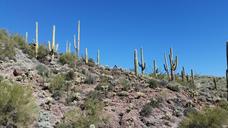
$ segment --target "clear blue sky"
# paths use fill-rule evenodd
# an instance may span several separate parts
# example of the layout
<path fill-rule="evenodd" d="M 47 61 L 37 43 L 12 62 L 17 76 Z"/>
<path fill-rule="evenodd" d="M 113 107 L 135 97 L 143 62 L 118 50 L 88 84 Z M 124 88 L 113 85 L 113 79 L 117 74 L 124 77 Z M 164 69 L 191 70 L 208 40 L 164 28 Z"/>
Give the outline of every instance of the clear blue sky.
<path fill-rule="evenodd" d="M 133 49 L 142 47 L 144 48 L 145 60 L 147 64 L 147 72 L 151 71 L 152 60 L 156 59 L 159 67 L 163 72 L 163 57 L 164 53 L 169 51 L 169 47 L 174 48 L 174 54 L 179 55 L 179 70 L 184 65 L 188 71 L 192 68 L 196 73 L 201 74 L 216 75 L 223 76 L 226 68 L 225 45 L 225 41 L 228 40 L 228 0 L 0 0 L 0 27 L 5 28 L 12 32 L 18 32 L 24 35 L 28 30 L 30 42 L 35 36 L 35 21 L 39 21 L 39 42 L 46 42 L 51 39 L 52 24 L 56 25 L 56 39 L 60 44 L 61 51 L 65 51 L 65 44 L 66 40 L 73 41 L 73 34 L 77 31 L 76 26 L 77 20 L 81 19 L 81 53 L 84 54 L 84 48 L 88 47 L 89 55 L 96 59 L 96 52 L 99 47 L 101 54 L 101 63 L 110 66 L 116 65 L 127 68 L 133 68 Z"/>

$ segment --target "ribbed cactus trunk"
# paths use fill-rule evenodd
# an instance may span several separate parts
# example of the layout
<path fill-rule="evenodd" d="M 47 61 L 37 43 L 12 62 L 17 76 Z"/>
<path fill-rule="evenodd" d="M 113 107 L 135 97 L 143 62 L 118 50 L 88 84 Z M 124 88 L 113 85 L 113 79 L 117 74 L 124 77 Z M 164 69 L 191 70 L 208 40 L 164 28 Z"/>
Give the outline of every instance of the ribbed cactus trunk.
<path fill-rule="evenodd" d="M 134 67 L 135 75 L 138 76 L 138 60 L 137 49 L 135 49 L 134 52 Z"/>
<path fill-rule="evenodd" d="M 144 72 L 144 71 L 146 67 L 146 64 L 144 60 L 144 55 L 143 48 L 140 48 L 140 53 L 141 59 L 141 63 L 139 63 L 140 68 L 141 66 L 141 72 L 143 76 Z"/>
<path fill-rule="evenodd" d="M 100 65 L 100 50 L 98 48 L 97 55 L 97 65 Z"/>
<path fill-rule="evenodd" d="M 157 69 L 156 62 L 157 61 L 153 60 L 153 73 L 154 77 L 157 77 Z"/>
<path fill-rule="evenodd" d="M 78 22 L 78 40 L 77 53 L 78 58 L 80 55 L 79 56 L 80 52 L 80 19 Z"/>
<path fill-rule="evenodd" d="M 36 30 L 35 43 L 35 53 L 36 59 L 38 56 L 38 50 L 39 46 L 38 39 L 38 22 L 36 22 Z"/>
<path fill-rule="evenodd" d="M 181 76 L 183 82 L 186 81 L 186 76 L 185 69 L 186 68 L 182 67 Z"/>
<path fill-rule="evenodd" d="M 75 54 L 76 58 L 78 55 L 77 48 L 77 44 L 76 35 L 74 35 L 74 42 Z"/>
<path fill-rule="evenodd" d="M 25 37 L 25 41 L 28 45 L 28 32 L 26 32 Z"/>
<path fill-rule="evenodd" d="M 88 49 L 86 47 L 85 52 L 85 63 L 88 64 Z"/>
<path fill-rule="evenodd" d="M 191 84 L 194 85 L 194 73 L 192 69 L 191 70 Z"/>
<path fill-rule="evenodd" d="M 55 32 L 56 28 L 55 30 L 55 25 L 53 26 L 52 39 L 52 47 L 51 51 L 52 55 L 51 60 L 52 62 L 54 60 L 55 48 Z"/>
<path fill-rule="evenodd" d="M 226 76 L 226 80 L 227 94 L 227 102 L 228 100 L 228 40 L 226 43 L 226 55 L 227 63 Z"/>

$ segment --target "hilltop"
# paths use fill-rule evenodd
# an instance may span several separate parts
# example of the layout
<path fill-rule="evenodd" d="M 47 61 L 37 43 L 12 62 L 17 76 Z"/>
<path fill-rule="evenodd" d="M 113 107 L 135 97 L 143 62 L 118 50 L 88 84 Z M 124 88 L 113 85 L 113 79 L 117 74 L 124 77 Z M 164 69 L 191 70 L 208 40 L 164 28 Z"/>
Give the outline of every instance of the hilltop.
<path fill-rule="evenodd" d="M 203 112 L 205 108 L 209 109 L 208 117 L 212 120 L 217 119 L 212 125 L 202 125 L 202 127 L 212 126 L 213 127 L 219 127 L 227 124 L 227 120 L 226 83 L 224 78 L 218 78 L 203 76 L 194 76 L 194 81 L 182 81 L 181 76 L 176 75 L 176 81 L 170 81 L 166 74 L 160 74 L 158 71 L 156 76 L 146 74 L 142 75 L 116 67 L 106 67 L 96 63 L 92 59 L 76 56 L 71 52 L 59 54 L 49 49 L 45 46 L 40 45 L 38 53 L 34 53 L 36 45 L 32 44 L 27 44 L 23 38 L 17 35 L 9 35 L 6 31 L 1 31 L 0 36 L 0 59 L 1 57 L 0 66 L 1 86 L 0 93 L 5 98 L 0 98 L 0 127 L 6 128 L 22 127 L 51 128 L 55 127 L 60 128 L 81 128 L 88 127 L 92 128 L 96 127 L 107 128 L 126 128 L 130 127 L 135 128 L 157 128 L 186 127 L 184 125 L 195 121 L 190 117 L 193 116 L 195 119 L 202 118 L 202 124 L 207 116 L 193 114 Z M 20 87 L 16 89 L 8 89 L 8 86 Z M 4 94 L 9 94 L 16 98 L 8 97 Z M 25 101 L 21 101 L 20 97 L 24 97 Z M 23 121 L 19 119 L 23 117 Z M 31 95 L 28 94 L 31 90 Z M 25 95 L 21 94 L 23 91 Z M 191 116 L 186 118 L 190 114 Z"/>

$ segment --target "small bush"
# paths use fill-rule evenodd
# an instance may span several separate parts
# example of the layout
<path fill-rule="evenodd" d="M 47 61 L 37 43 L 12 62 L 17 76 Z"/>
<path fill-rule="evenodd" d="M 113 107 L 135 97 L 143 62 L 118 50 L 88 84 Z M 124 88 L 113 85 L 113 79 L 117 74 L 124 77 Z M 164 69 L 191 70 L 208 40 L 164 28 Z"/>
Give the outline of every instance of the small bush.
<path fill-rule="evenodd" d="M 65 86 L 65 81 L 64 76 L 60 75 L 58 75 L 54 77 L 50 83 L 49 90 L 53 95 L 53 96 L 55 99 L 59 99 L 60 98 L 62 94 L 65 89 L 65 88 L 64 84 Z"/>
<path fill-rule="evenodd" d="M 14 59 L 14 58 L 16 54 L 15 48 L 15 44 L 14 43 L 10 41 L 6 42 L 2 42 L 0 39 L 0 58 L 1 60 L 5 60 L 6 56 L 7 57 L 10 59 Z"/>
<path fill-rule="evenodd" d="M 154 89 L 158 87 L 159 85 L 158 81 L 152 79 L 151 78 L 148 82 L 150 88 Z"/>
<path fill-rule="evenodd" d="M 96 79 L 97 77 L 93 74 L 89 72 L 87 72 L 86 75 L 85 84 L 96 84 Z"/>
<path fill-rule="evenodd" d="M 182 128 L 222 128 L 224 124 L 225 125 L 228 125 L 228 112 L 225 110 L 221 108 L 217 107 L 218 108 L 208 108 L 204 110 L 201 112 L 195 112 L 188 114 L 186 118 L 181 122 L 179 127 Z"/>
<path fill-rule="evenodd" d="M 172 82 L 168 84 L 167 88 L 173 91 L 178 92 L 180 91 L 180 85 L 178 83 Z"/>
<path fill-rule="evenodd" d="M 68 74 L 65 75 L 65 79 L 69 81 L 72 80 L 74 80 L 75 76 L 76 76 L 74 71 L 72 70 L 66 73 Z"/>
<path fill-rule="evenodd" d="M 160 106 L 158 105 L 162 102 L 161 98 L 157 98 L 159 99 L 151 99 L 149 103 L 145 104 L 140 112 L 140 115 L 144 117 L 146 117 L 150 115 L 154 107 L 155 108 Z"/>
<path fill-rule="evenodd" d="M 100 123 L 104 122 L 105 119 L 104 118 L 102 115 L 102 111 L 104 106 L 102 102 L 99 100 L 95 98 L 91 98 L 91 97 L 85 100 L 87 101 L 84 102 L 83 111 L 79 110 L 81 109 L 75 109 L 66 113 L 63 122 L 57 125 L 57 128 L 89 128 L 90 125 L 93 124 L 96 126 Z"/>
<path fill-rule="evenodd" d="M 91 58 L 88 59 L 88 64 L 90 67 L 94 67 L 95 65 L 95 63 L 93 59 Z"/>
<path fill-rule="evenodd" d="M 41 65 L 37 65 L 36 67 L 36 71 L 37 70 L 39 75 L 43 76 L 47 76 L 48 77 L 49 76 L 49 72 L 47 68 L 43 65 L 39 64 Z"/>
<path fill-rule="evenodd" d="M 32 95 L 32 93 L 30 89 L 26 87 L 21 86 L 13 83 L 3 82 L 1 82 L 0 85 L 0 127 L 4 126 L 5 127 L 27 127 L 36 119 L 37 113 L 37 107 L 34 101 L 35 101 Z"/>
<path fill-rule="evenodd" d="M 63 54 L 60 56 L 59 62 L 64 65 L 65 64 L 67 64 L 71 66 L 74 66 L 77 59 L 75 55 L 67 53 Z"/>
<path fill-rule="evenodd" d="M 120 82 L 119 80 L 121 87 L 122 85 L 122 90 L 125 91 L 129 91 L 132 86 L 130 82 L 128 80 L 124 79 L 120 79 Z"/>
<path fill-rule="evenodd" d="M 46 46 L 42 45 L 40 45 L 38 49 L 38 53 L 37 58 L 39 61 L 44 62 L 46 58 L 46 57 L 49 53 L 48 48 L 47 50 Z"/>

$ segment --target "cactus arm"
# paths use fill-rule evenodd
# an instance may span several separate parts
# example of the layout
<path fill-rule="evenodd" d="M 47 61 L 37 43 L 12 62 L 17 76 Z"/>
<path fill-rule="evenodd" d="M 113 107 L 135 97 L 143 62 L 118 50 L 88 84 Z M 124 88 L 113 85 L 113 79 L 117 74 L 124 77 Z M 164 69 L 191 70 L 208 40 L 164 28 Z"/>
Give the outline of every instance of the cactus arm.
<path fill-rule="evenodd" d="M 85 63 L 88 64 L 88 49 L 86 47 L 85 52 L 85 60 L 86 58 Z"/>
<path fill-rule="evenodd" d="M 53 52 L 55 48 L 55 34 L 56 28 L 54 24 L 53 26 L 52 39 L 52 48 Z"/>
<path fill-rule="evenodd" d="M 26 32 L 25 37 L 25 41 L 28 45 L 28 32 Z"/>
<path fill-rule="evenodd" d="M 100 65 L 100 50 L 98 48 L 97 55 L 97 65 Z"/>
<path fill-rule="evenodd" d="M 52 51 L 51 44 L 49 40 L 48 42 L 48 48 L 50 52 Z"/>
<path fill-rule="evenodd" d="M 38 39 L 38 22 L 36 22 L 36 36 L 35 40 L 36 38 L 35 43 L 36 44 L 35 47 L 36 59 L 38 56 L 38 50 L 39 46 Z"/>

